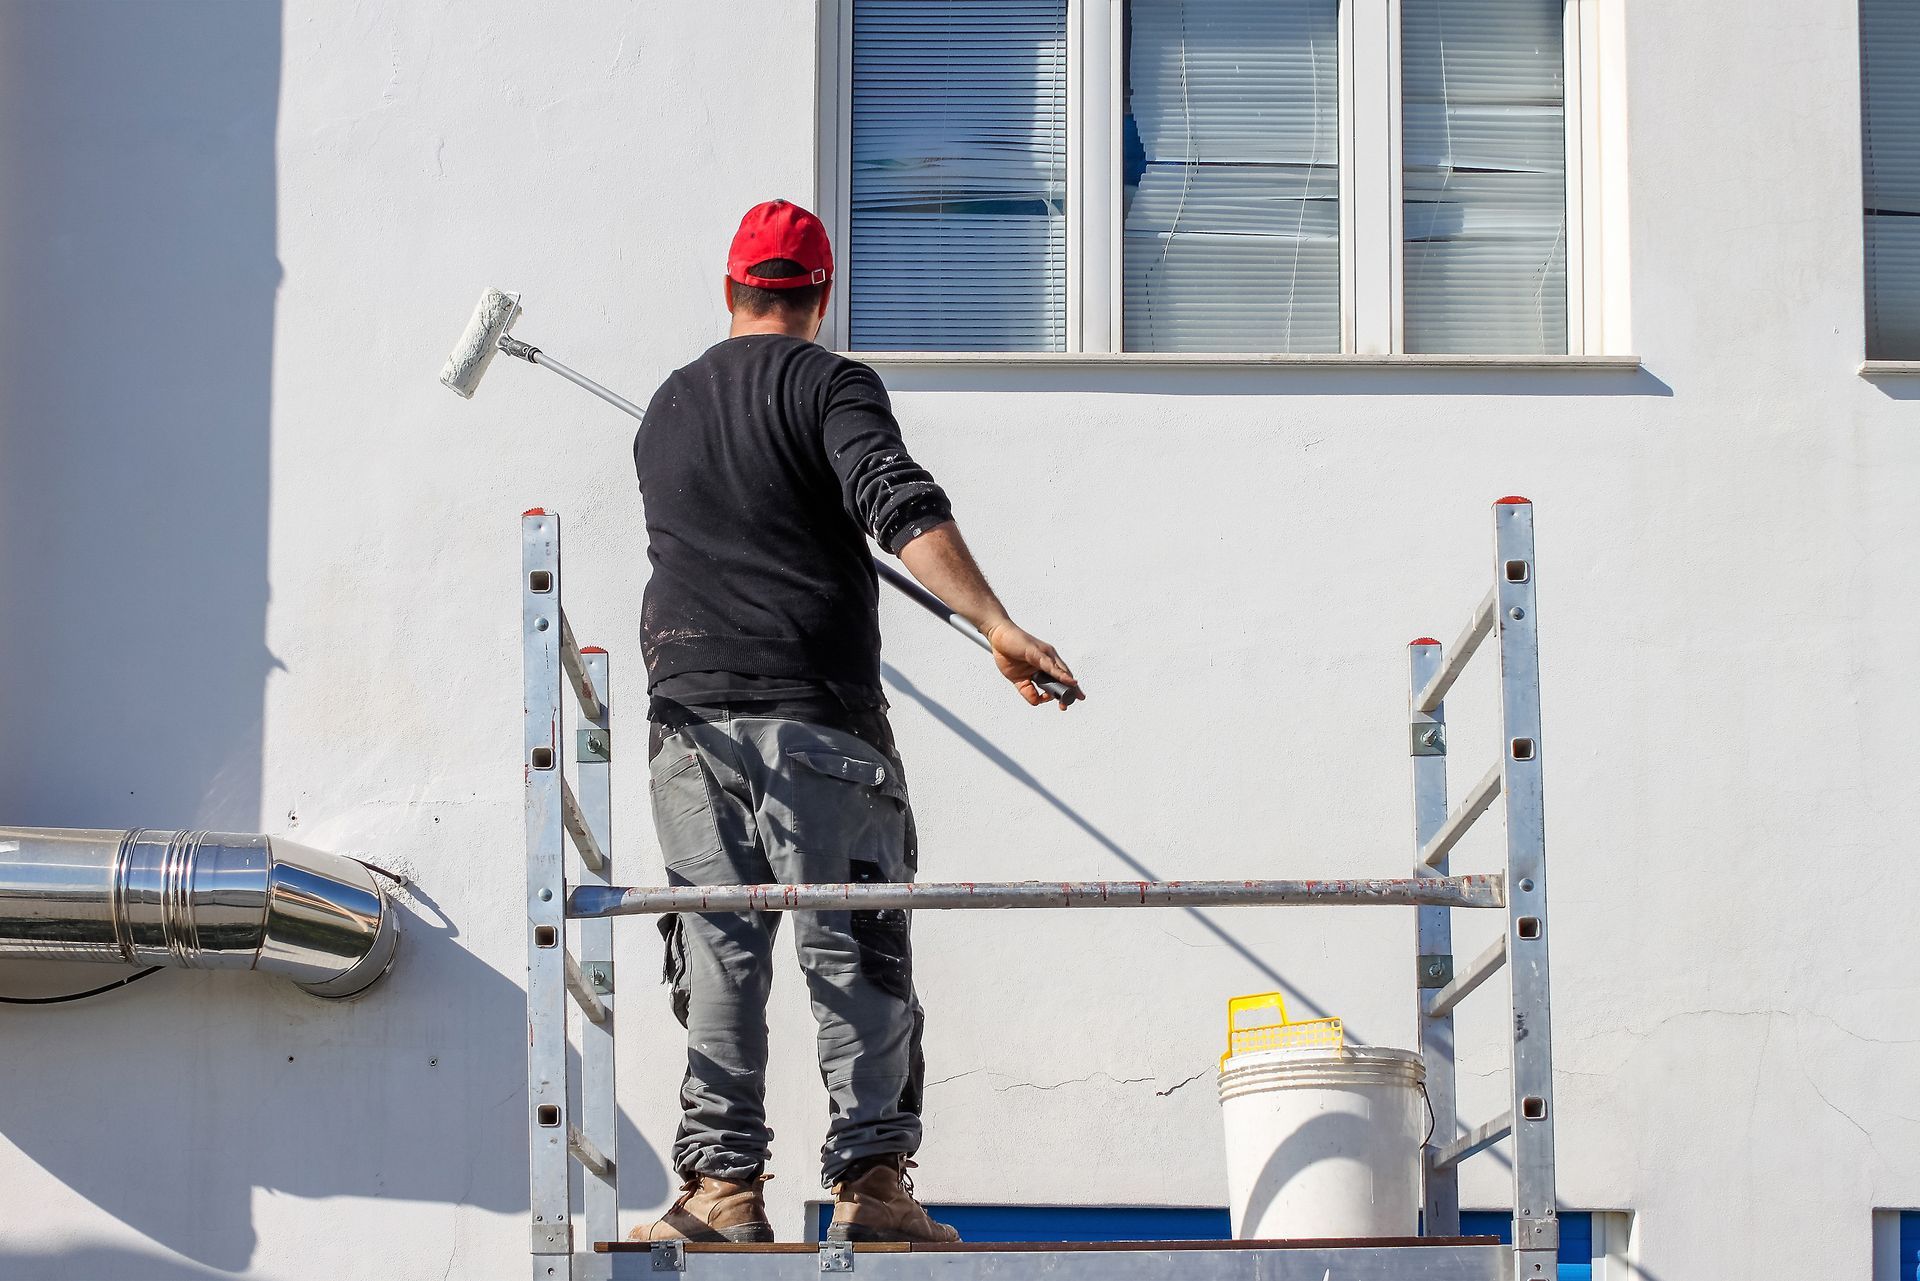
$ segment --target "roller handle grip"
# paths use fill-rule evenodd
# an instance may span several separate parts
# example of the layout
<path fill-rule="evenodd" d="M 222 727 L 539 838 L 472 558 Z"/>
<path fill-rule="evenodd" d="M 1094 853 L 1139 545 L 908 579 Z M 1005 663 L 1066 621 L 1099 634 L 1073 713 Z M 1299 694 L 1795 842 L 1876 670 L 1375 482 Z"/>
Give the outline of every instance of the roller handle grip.
<path fill-rule="evenodd" d="M 1059 703 L 1062 708 L 1069 706 L 1078 701 L 1078 697 L 1071 688 L 1051 679 L 1042 680 L 1037 678 L 1034 683 L 1037 687 L 1053 696 Z"/>

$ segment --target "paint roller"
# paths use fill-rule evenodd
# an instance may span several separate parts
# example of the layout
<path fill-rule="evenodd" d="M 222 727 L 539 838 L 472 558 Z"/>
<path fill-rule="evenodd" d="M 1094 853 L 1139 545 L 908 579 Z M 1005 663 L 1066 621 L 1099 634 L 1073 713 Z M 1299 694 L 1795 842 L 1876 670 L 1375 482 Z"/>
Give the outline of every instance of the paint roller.
<path fill-rule="evenodd" d="M 551 357 L 533 345 L 512 337 L 509 331 L 521 315 L 520 296 L 489 287 L 485 292 L 441 373 L 440 381 L 463 398 L 470 399 L 496 354 L 502 352 L 555 373 L 637 419 L 645 417 L 643 409 Z M 875 567 L 881 579 L 991 653 L 990 641 L 931 592 L 894 567 L 876 558 Z M 1065 707 L 1077 700 L 1073 690 L 1060 682 L 1035 678 L 1035 684 Z"/>

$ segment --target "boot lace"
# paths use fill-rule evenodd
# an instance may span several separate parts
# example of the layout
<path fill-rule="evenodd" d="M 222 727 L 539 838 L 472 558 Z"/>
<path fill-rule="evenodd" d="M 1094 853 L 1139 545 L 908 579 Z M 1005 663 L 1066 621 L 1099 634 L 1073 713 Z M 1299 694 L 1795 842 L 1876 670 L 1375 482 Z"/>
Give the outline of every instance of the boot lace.
<path fill-rule="evenodd" d="M 682 1192 L 686 1194 L 676 1204 L 676 1209 L 698 1191 L 704 1179 L 718 1176 L 707 1176 L 697 1172 L 687 1174 L 680 1186 Z M 763 1172 L 750 1180 L 742 1181 L 724 1180 L 728 1182 L 742 1182 L 746 1185 L 763 1184 L 772 1180 L 776 1175 Z"/>

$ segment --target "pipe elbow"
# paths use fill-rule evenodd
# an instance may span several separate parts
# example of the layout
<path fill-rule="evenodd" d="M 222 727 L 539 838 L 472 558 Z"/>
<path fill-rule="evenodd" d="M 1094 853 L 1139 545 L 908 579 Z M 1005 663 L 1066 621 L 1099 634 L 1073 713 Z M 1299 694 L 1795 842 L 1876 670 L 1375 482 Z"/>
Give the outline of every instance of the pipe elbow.
<path fill-rule="evenodd" d="M 399 939 L 397 915 L 383 887 L 362 863 L 275 837 L 269 837 L 270 867 L 265 897 L 266 907 L 256 969 L 285 976 L 313 995 L 334 999 L 358 995 L 379 980 L 391 967 Z"/>

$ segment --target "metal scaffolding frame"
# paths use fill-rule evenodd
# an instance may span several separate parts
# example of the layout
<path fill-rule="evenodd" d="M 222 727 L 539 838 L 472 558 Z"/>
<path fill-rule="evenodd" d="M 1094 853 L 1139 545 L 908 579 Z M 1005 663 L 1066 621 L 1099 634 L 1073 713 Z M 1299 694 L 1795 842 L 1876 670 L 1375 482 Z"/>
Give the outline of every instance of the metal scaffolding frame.
<path fill-rule="evenodd" d="M 638 888 L 613 885 L 609 778 L 613 751 L 608 654 L 577 646 L 561 602 L 559 517 L 537 507 L 522 516 L 527 890 L 528 1114 L 532 1276 L 538 1281 L 587 1281 L 693 1272 L 697 1281 L 757 1281 L 856 1270 L 889 1281 L 1047 1276 L 1072 1281 L 1159 1277 L 1180 1272 L 1216 1281 L 1540 1281 L 1553 1277 L 1557 1249 L 1533 512 L 1525 498 L 1494 503 L 1495 581 L 1450 651 L 1424 637 L 1409 647 L 1409 748 L 1412 764 L 1414 875 L 1404 879 L 960 883 Z M 680 911 L 1085 908 L 1301 905 L 1415 906 L 1418 1042 L 1436 1124 L 1423 1153 L 1423 1237 L 1393 1240 L 915 1246 L 642 1244 L 619 1240 L 612 918 Z M 1453 1012 L 1458 1004 L 1504 967 L 1511 1004 L 1511 1106 L 1505 1114 L 1461 1134 L 1456 1110 Z M 1499 656 L 1503 756 L 1451 811 L 1447 808 L 1444 698 L 1474 653 L 1491 635 Z M 1513 1147 L 1513 1245 L 1459 1236 L 1458 1166 L 1508 1137 Z M 1505 873 L 1454 875 L 1448 855 L 1495 801 L 1502 801 L 1506 832 Z M 1495 944 L 1462 968 L 1452 954 L 1453 909 L 1505 910 L 1508 928 Z M 570 1096 L 569 1003 L 581 1011 L 578 1103 Z M 565 778 L 567 692 L 572 693 L 577 792 Z M 584 1170 L 584 1233 L 577 1236 L 571 1207 L 572 1166 Z"/>

